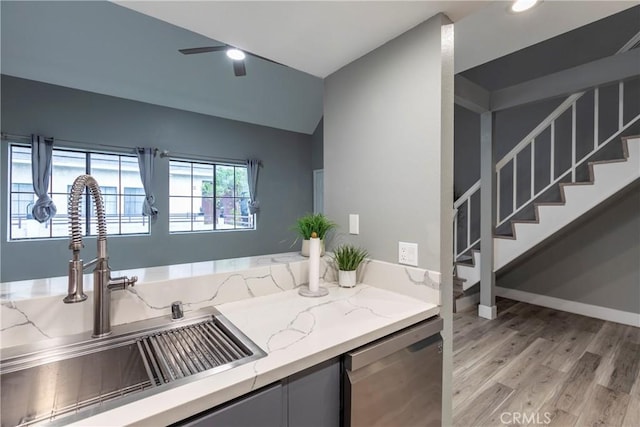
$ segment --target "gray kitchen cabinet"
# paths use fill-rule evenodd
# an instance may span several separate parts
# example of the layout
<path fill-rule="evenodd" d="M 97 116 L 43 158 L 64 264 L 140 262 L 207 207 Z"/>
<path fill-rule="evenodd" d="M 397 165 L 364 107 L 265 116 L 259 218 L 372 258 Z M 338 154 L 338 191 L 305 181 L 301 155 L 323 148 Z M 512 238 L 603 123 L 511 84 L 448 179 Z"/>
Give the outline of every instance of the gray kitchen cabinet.
<path fill-rule="evenodd" d="M 194 427 L 339 427 L 341 414 L 341 368 L 340 359 L 336 358 L 303 371 L 256 392 L 239 398 L 229 403 L 221 405 L 175 424 L 173 426 Z"/>
<path fill-rule="evenodd" d="M 288 427 L 339 427 L 341 414 L 341 368 L 340 359 L 336 358 L 315 366 L 288 378 L 286 382 L 286 390 L 288 406 Z"/>
<path fill-rule="evenodd" d="M 208 411 L 174 424 L 175 426 L 194 427 L 278 427 L 285 426 L 286 421 L 283 404 L 284 387 L 280 382 L 254 393 Z"/>

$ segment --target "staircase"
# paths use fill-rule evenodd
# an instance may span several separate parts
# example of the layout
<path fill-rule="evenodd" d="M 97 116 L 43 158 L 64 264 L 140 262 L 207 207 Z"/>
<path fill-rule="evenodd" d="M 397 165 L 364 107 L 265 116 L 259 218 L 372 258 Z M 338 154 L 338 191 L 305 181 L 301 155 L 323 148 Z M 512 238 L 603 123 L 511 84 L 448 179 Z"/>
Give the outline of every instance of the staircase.
<path fill-rule="evenodd" d="M 640 87 L 640 78 L 629 82 L 623 81 L 572 95 L 559 106 L 504 157 L 496 163 L 496 207 L 497 217 L 494 238 L 494 271 L 497 272 L 534 250 L 561 230 L 640 178 L 640 103 L 637 98 Z M 474 239 L 480 233 L 472 227 L 480 222 L 478 206 L 480 187 L 479 181 L 453 203 L 457 213 L 454 225 L 454 245 L 457 275 L 463 281 L 463 290 L 467 290 L 480 281 L 480 238 Z"/>

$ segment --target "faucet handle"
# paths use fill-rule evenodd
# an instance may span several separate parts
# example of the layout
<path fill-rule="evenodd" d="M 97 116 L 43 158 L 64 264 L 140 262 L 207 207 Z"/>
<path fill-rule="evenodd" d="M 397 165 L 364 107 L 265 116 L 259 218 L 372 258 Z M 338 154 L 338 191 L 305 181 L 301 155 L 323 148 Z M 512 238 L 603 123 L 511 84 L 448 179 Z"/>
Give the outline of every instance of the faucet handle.
<path fill-rule="evenodd" d="M 126 276 L 121 276 L 123 277 L 118 277 L 109 279 L 108 288 L 112 290 L 124 290 L 128 286 L 134 286 L 138 279 L 137 275 L 130 278 Z"/>

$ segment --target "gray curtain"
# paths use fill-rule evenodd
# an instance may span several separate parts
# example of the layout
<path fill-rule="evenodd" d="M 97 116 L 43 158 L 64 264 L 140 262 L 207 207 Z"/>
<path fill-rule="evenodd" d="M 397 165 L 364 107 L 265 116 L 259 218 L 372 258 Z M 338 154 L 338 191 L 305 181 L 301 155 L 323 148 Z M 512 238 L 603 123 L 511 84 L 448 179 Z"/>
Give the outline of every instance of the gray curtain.
<path fill-rule="evenodd" d="M 32 135 L 32 179 L 34 191 L 38 198 L 32 209 L 33 218 L 39 222 L 43 223 L 54 217 L 57 211 L 56 206 L 48 194 L 48 190 L 51 174 L 53 139 L 37 135 Z"/>
<path fill-rule="evenodd" d="M 141 178 L 145 193 L 145 199 L 143 206 L 142 214 L 149 217 L 153 220 L 157 219 L 158 210 L 155 206 L 155 197 L 153 193 L 154 159 L 157 151 L 153 148 L 137 148 L 137 152 L 139 168 Z"/>
<path fill-rule="evenodd" d="M 257 198 L 257 192 L 258 174 L 260 163 L 260 161 L 255 159 L 249 159 L 246 161 L 249 191 L 250 194 L 249 211 L 252 214 L 258 213 L 260 204 Z"/>

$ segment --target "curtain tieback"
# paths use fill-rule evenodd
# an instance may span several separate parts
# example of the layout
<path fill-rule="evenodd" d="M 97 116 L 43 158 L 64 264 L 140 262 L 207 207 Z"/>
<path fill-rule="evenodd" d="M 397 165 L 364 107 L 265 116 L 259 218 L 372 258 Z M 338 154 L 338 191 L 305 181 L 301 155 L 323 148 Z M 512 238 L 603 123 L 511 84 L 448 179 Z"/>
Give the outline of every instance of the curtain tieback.
<path fill-rule="evenodd" d="M 47 221 L 52 218 L 56 214 L 57 210 L 53 200 L 46 193 L 45 195 L 39 196 L 37 200 L 32 209 L 32 215 L 38 222 L 42 223 Z"/>

